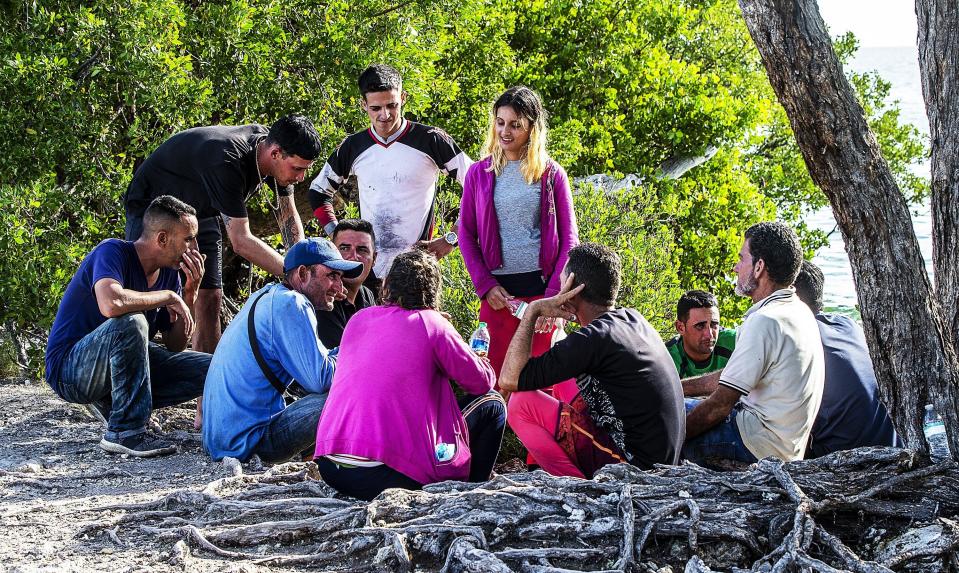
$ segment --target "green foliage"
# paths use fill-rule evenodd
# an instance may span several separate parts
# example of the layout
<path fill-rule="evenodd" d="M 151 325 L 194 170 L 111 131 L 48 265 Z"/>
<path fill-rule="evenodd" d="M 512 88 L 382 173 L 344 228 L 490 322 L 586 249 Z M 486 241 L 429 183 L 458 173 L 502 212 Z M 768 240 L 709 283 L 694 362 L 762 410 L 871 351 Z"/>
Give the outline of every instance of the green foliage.
<path fill-rule="evenodd" d="M 551 114 L 550 150 L 573 177 L 602 173 L 640 173 L 647 188 L 609 197 L 584 189 L 575 199 L 583 240 L 607 241 L 616 246 L 628 268 L 622 303 L 638 307 L 662 330 L 680 288 L 714 289 L 723 301 L 724 322 L 736 322 L 746 303 L 733 295 L 729 275 L 745 227 L 758 220 L 779 217 L 802 229 L 801 218 L 825 201 L 810 179 L 733 0 L 639 0 L 632 2 L 565 0 L 414 0 L 408 3 L 287 0 L 188 2 L 181 0 L 105 0 L 97 3 L 55 0 L 8 4 L 0 42 L 0 147 L 5 151 L 0 161 L 0 320 L 49 326 L 64 288 L 82 256 L 100 240 L 122 233 L 121 196 L 136 164 L 173 132 L 193 126 L 216 123 L 269 123 L 283 114 L 300 111 L 312 117 L 329 151 L 348 133 L 367 126 L 355 85 L 356 75 L 372 61 L 388 61 L 404 72 L 408 116 L 445 128 L 474 158 L 484 137 L 492 100 L 507 86 L 522 82 L 540 91 Z M 872 74 L 851 77 L 891 168 L 910 200 L 926 195 L 928 186 L 908 168 L 927 152 L 914 127 L 902 126 L 887 83 Z M 478 305 L 458 256 L 446 259 L 446 304 L 465 333 Z M 712 146 L 720 150 L 713 159 L 673 182 L 655 176 L 663 160 L 702 153 Z M 444 229 L 456 219 L 459 188 L 446 180 L 440 200 Z M 850 36 L 836 42 L 840 56 L 847 59 L 857 46 Z M 821 243 L 822 237 L 804 230 L 807 249 Z"/>

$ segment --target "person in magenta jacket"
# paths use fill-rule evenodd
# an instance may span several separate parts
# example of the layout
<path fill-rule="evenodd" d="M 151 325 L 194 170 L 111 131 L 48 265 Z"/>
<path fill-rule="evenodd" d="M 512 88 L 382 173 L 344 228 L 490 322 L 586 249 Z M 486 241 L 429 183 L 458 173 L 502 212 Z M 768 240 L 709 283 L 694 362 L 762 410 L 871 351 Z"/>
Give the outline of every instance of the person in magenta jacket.
<path fill-rule="evenodd" d="M 396 257 L 385 280 L 384 305 L 367 308 L 356 313 L 347 324 L 340 345 L 338 366 L 317 430 L 316 461 L 324 481 L 344 494 L 370 501 L 388 487 L 419 489 L 422 485 L 447 480 L 486 481 L 490 476 L 499 450 L 506 422 L 505 401 L 492 388 L 496 377 L 489 362 L 473 354 L 450 322 L 438 312 L 441 278 L 437 259 L 423 250 L 409 250 Z M 468 395 L 457 401 L 450 384 L 452 378 Z"/>
<path fill-rule="evenodd" d="M 483 159 L 471 166 L 466 175 L 460 213 L 459 242 L 464 261 L 481 302 L 480 320 L 487 323 L 491 336 L 489 358 L 498 376 L 511 339 L 520 320 L 513 316 L 511 304 L 556 295 L 560 289 L 559 278 L 571 248 L 578 244 L 578 235 L 569 182 L 565 170 L 548 156 L 546 149 L 547 130 L 546 113 L 539 95 L 526 86 L 515 86 L 503 93 L 493 104 L 489 129 L 482 153 Z M 553 329 L 563 327 L 562 319 L 545 319 L 538 321 L 532 352 L 536 356 L 548 350 Z"/>

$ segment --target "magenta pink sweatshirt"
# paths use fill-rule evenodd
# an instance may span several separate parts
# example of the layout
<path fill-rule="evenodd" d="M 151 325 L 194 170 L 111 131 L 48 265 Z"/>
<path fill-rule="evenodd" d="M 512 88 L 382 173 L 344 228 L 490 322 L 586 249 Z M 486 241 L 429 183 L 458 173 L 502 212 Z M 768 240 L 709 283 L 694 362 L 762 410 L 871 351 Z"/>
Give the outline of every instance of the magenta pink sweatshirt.
<path fill-rule="evenodd" d="M 452 479 L 465 481 L 469 474 L 468 431 L 449 382 L 454 379 L 468 394 L 483 394 L 493 387 L 495 375 L 490 365 L 473 354 L 453 326 L 434 310 L 406 310 L 396 306 L 377 306 L 361 310 L 349 320 L 343 335 L 331 390 L 320 417 L 315 455 L 346 454 L 377 460 L 423 484 Z"/>

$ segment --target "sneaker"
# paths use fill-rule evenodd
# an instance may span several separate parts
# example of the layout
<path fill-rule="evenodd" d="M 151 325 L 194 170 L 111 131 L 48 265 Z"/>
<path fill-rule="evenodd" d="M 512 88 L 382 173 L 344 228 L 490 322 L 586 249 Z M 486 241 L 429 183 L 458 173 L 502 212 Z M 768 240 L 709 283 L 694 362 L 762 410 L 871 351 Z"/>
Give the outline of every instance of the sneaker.
<path fill-rule="evenodd" d="M 111 411 L 110 407 L 106 404 L 102 402 L 95 402 L 93 403 L 83 404 L 83 406 L 89 414 L 104 426 L 105 428 L 108 427 L 108 421 Z"/>
<path fill-rule="evenodd" d="M 124 454 L 142 458 L 173 454 L 177 451 L 177 446 L 169 442 L 144 432 L 136 435 L 127 437 L 116 441 L 104 437 L 100 443 L 100 447 L 104 450 L 111 453 Z"/>

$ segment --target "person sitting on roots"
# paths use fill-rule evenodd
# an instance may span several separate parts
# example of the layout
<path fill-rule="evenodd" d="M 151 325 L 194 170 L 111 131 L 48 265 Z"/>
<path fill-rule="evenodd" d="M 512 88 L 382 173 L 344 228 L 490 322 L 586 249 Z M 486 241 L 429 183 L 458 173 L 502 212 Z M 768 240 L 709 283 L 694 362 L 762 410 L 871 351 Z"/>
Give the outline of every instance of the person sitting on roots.
<path fill-rule="evenodd" d="M 328 350 L 318 338 L 316 312 L 332 310 L 334 298 L 343 292 L 343 277 L 356 278 L 362 271 L 362 263 L 344 260 L 333 244 L 321 237 L 298 241 L 287 253 L 284 260 L 285 278 L 283 282 L 268 285 L 253 294 L 228 327 L 214 355 L 207 379 L 203 415 L 203 444 L 214 460 L 229 456 L 245 461 L 255 454 L 268 463 L 285 461 L 313 445 L 316 427 L 337 365 L 335 352 Z M 294 380 L 307 394 L 288 406 L 284 395 Z"/>
<path fill-rule="evenodd" d="M 410 250 L 396 256 L 384 283 L 384 305 L 361 310 L 351 318 L 344 331 L 338 364 L 331 391 L 317 429 L 316 462 L 324 480 L 342 493 L 369 501 L 388 488 L 418 489 L 426 484 L 447 480 L 485 481 L 490 477 L 500 446 L 505 426 L 505 405 L 499 394 L 491 390 L 495 377 L 489 362 L 473 354 L 451 323 L 438 312 L 442 281 L 436 258 L 423 250 Z M 449 382 L 453 379 L 468 395 L 457 401 Z"/>
<path fill-rule="evenodd" d="M 108 452 L 146 458 L 176 452 L 176 446 L 146 430 L 152 409 L 183 403 L 200 396 L 211 359 L 209 354 L 185 350 L 194 326 L 194 306 L 204 273 L 204 260 L 197 247 L 197 221 L 195 209 L 171 196 L 161 196 L 151 201 L 143 216 L 143 230 L 134 242 L 110 238 L 100 243 L 84 259 L 66 289 L 49 336 L 46 352 L 46 379 L 55 393 L 68 402 L 83 404 L 107 426 L 99 446 Z M 158 331 L 163 333 L 163 346 L 151 341 Z M 181 285 L 178 269 L 183 271 L 186 281 Z"/>
<path fill-rule="evenodd" d="M 531 302 L 508 349 L 499 385 L 511 393 L 508 411 L 509 425 L 544 469 L 554 475 L 588 477 L 605 464 L 626 461 L 646 470 L 656 464 L 678 464 L 685 431 L 684 409 L 679 377 L 659 334 L 637 310 L 614 307 L 620 284 L 621 264 L 617 254 L 605 246 L 589 243 L 572 248 L 563 275 L 563 288 L 557 295 Z M 559 317 L 577 321 L 583 326 L 539 357 L 528 357 L 536 321 L 542 317 Z M 575 378 L 580 393 L 569 403 L 561 402 L 539 390 L 570 378 Z"/>
<path fill-rule="evenodd" d="M 805 455 L 807 459 L 821 456 L 837 451 L 868 446 L 896 446 L 896 433 L 880 396 L 877 380 L 863 330 L 852 318 L 836 313 L 823 313 L 823 291 L 824 275 L 819 267 L 808 261 L 803 261 L 799 274 L 794 282 L 797 297 L 815 314 L 824 352 L 824 388 L 820 407 L 814 422 Z"/>
<path fill-rule="evenodd" d="M 519 319 L 512 315 L 511 300 L 528 302 L 559 293 L 561 272 L 568 258 L 568 251 L 578 243 L 578 233 L 568 178 L 564 170 L 547 154 L 547 115 L 540 97 L 527 86 L 515 86 L 503 93 L 493 104 L 482 160 L 472 165 L 467 172 L 460 209 L 460 246 L 465 264 L 481 302 L 479 320 L 487 323 L 490 333 L 489 360 L 499 375 L 508 345 L 519 324 Z M 563 328 L 563 318 L 540 317 L 531 349 L 533 355 L 539 355 L 549 349 L 553 330 Z"/>
<path fill-rule="evenodd" d="M 823 394 L 824 364 L 823 349 L 816 320 L 809 308 L 798 298 L 792 286 L 799 272 L 802 260 L 802 247 L 794 231 L 782 222 L 762 222 L 749 227 L 745 232 L 737 263 L 733 270 L 737 274 L 736 293 L 750 298 L 754 304 L 746 313 L 737 335 L 736 347 L 723 370 L 682 381 L 687 394 L 709 394 L 705 400 L 687 399 L 687 434 L 682 454 L 685 459 L 702 464 L 716 458 L 751 463 L 770 456 L 786 461 L 802 459 Z"/>

